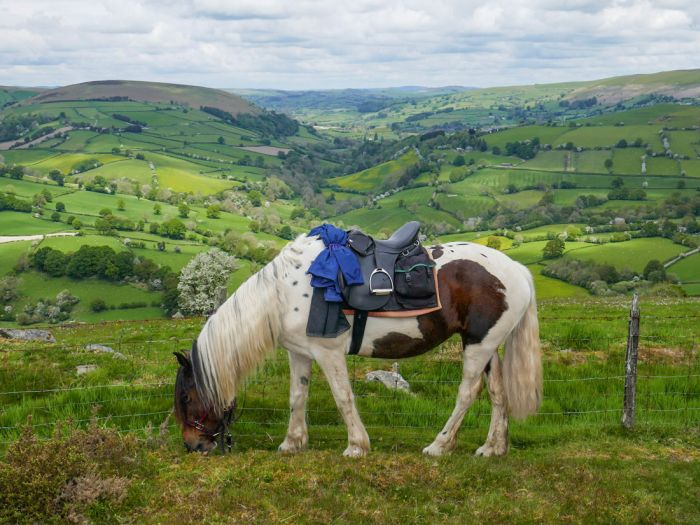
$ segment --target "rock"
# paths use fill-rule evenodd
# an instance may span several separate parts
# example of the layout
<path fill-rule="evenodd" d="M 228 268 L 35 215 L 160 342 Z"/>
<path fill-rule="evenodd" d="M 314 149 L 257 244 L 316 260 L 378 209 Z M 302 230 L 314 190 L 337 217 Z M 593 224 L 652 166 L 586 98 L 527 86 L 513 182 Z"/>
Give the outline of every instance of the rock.
<path fill-rule="evenodd" d="M 89 364 L 85 365 L 77 365 L 76 367 L 76 371 L 77 375 L 82 375 L 94 371 L 98 368 L 97 365 L 92 364 Z"/>
<path fill-rule="evenodd" d="M 29 340 L 55 343 L 56 341 L 53 335 L 48 330 L 32 329 L 21 330 L 19 329 L 0 329 L 0 337 L 10 339 Z"/>
<path fill-rule="evenodd" d="M 369 382 L 372 381 L 376 381 L 380 382 L 389 389 L 395 389 L 410 393 L 410 385 L 396 370 L 390 371 L 379 370 L 368 372 L 365 377 L 365 380 Z"/>
<path fill-rule="evenodd" d="M 184 317 L 184 315 L 179 311 L 178 311 L 170 317 L 173 319 L 183 319 Z"/>
<path fill-rule="evenodd" d="M 87 350 L 101 352 L 105 353 L 109 353 L 113 355 L 113 357 L 121 359 L 128 359 L 125 355 L 115 350 L 108 346 L 100 344 L 89 344 L 85 346 Z"/>

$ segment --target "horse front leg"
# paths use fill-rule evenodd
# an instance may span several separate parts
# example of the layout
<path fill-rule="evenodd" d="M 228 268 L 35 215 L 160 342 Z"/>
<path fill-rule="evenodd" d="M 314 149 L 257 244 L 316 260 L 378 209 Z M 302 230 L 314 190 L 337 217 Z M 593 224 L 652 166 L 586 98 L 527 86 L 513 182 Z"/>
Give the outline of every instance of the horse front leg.
<path fill-rule="evenodd" d="M 295 453 L 306 449 L 308 442 L 308 432 L 306 420 L 306 406 L 311 376 L 311 358 L 289 351 L 290 375 L 290 419 L 287 434 L 283 442 L 279 445 L 278 450 L 284 453 Z"/>
<path fill-rule="evenodd" d="M 321 349 L 314 357 L 325 375 L 332 391 L 335 401 L 347 427 L 348 433 L 348 446 L 342 454 L 348 457 L 361 457 L 366 455 L 370 449 L 369 437 L 361 420 L 355 404 L 347 370 L 346 357 L 344 353 L 327 349 Z"/>

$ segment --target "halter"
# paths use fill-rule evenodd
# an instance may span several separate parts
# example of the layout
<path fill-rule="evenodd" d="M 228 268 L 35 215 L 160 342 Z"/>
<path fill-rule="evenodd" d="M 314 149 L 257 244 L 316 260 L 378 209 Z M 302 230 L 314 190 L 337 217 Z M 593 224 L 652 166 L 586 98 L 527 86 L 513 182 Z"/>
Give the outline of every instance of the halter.
<path fill-rule="evenodd" d="M 209 431 L 204 425 L 209 415 L 210 411 L 208 410 L 198 419 L 184 421 L 186 425 L 197 430 L 197 431 L 213 440 L 216 440 L 222 454 L 232 450 L 232 435 L 229 429 L 230 424 L 240 418 L 240 415 L 234 419 L 234 414 L 237 404 L 236 398 L 231 405 L 224 409 L 222 418 L 214 432 Z"/>

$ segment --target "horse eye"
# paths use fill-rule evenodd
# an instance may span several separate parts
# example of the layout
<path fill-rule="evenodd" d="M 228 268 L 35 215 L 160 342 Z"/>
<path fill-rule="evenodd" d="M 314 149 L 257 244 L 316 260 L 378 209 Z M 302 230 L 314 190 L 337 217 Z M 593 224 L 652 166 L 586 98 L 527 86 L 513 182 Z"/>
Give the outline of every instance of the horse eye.
<path fill-rule="evenodd" d="M 191 399 L 189 395 L 187 394 L 183 394 L 182 399 L 183 402 L 187 404 L 190 403 Z"/>

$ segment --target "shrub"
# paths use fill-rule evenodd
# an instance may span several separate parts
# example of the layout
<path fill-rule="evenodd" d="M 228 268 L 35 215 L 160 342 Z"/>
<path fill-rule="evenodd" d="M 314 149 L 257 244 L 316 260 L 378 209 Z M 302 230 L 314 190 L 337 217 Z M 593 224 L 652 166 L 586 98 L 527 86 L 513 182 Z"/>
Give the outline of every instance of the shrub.
<path fill-rule="evenodd" d="M 104 300 L 100 298 L 96 298 L 91 302 L 90 307 L 93 312 L 101 312 L 107 309 L 107 305 L 105 301 Z"/>
<path fill-rule="evenodd" d="M 179 305 L 183 313 L 191 315 L 201 315 L 213 312 L 219 305 L 217 299 L 221 289 L 226 287 L 230 273 L 235 267 L 235 258 L 220 250 L 216 248 L 209 251 L 198 254 L 182 269 L 177 287 L 179 294 Z"/>
<path fill-rule="evenodd" d="M 70 429 L 66 432 L 59 426 L 52 437 L 46 440 L 40 439 L 33 432 L 30 421 L 16 441 L 10 445 L 0 465 L 0 523 L 90 523 L 87 514 L 93 504 L 101 503 L 111 506 L 121 503 L 126 498 L 129 480 L 119 473 L 129 474 L 134 468 L 135 438 L 128 436 L 120 436 L 116 430 L 100 428 L 93 422 L 87 430 Z"/>

